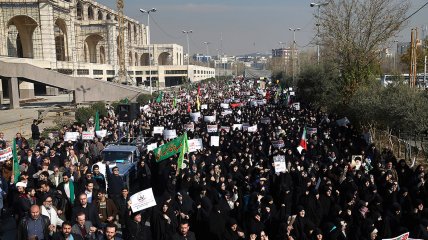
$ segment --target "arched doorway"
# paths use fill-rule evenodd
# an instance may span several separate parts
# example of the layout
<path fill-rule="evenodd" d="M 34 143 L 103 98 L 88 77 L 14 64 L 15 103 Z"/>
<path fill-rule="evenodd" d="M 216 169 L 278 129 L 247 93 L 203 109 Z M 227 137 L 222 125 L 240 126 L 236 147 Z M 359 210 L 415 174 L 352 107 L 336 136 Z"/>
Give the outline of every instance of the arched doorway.
<path fill-rule="evenodd" d="M 145 53 L 141 55 L 140 60 L 140 65 L 143 66 L 149 66 L 149 54 L 147 53 Z"/>
<path fill-rule="evenodd" d="M 19 15 L 14 17 L 9 20 L 7 25 L 8 33 L 7 45 L 8 51 L 8 56 L 12 57 L 29 58 L 34 58 L 33 39 L 33 35 L 35 30 L 38 25 L 36 21 L 28 16 L 23 15 Z"/>
<path fill-rule="evenodd" d="M 133 66 L 133 56 L 132 52 L 129 52 L 128 56 L 129 58 L 129 66 Z"/>
<path fill-rule="evenodd" d="M 88 9 L 88 19 L 90 20 L 94 20 L 94 11 L 92 6 L 89 6 Z"/>
<path fill-rule="evenodd" d="M 83 20 L 83 9 L 82 4 L 79 0 L 79 2 L 77 2 L 76 7 L 76 11 L 77 19 L 79 20 Z"/>
<path fill-rule="evenodd" d="M 56 55 L 56 60 L 61 61 L 67 61 L 68 59 L 67 28 L 65 21 L 62 19 L 57 19 L 54 26 L 55 45 Z"/>
<path fill-rule="evenodd" d="M 139 62 L 138 64 L 138 55 L 139 54 L 135 53 L 135 59 L 134 57 L 135 61 L 134 59 L 135 63 L 135 66 L 138 66 Z"/>
<path fill-rule="evenodd" d="M 100 62 L 101 64 L 105 64 L 106 63 L 105 56 L 105 50 L 104 46 L 100 46 Z"/>
<path fill-rule="evenodd" d="M 86 50 L 85 51 L 85 59 L 91 63 L 97 63 L 97 44 L 104 39 L 99 35 L 95 34 L 91 34 L 93 35 L 90 35 L 86 38 L 85 43 Z M 89 59 L 86 57 L 89 56 Z"/>
<path fill-rule="evenodd" d="M 171 58 L 169 53 L 167 52 L 163 52 L 159 55 L 158 60 L 158 65 L 171 65 Z"/>

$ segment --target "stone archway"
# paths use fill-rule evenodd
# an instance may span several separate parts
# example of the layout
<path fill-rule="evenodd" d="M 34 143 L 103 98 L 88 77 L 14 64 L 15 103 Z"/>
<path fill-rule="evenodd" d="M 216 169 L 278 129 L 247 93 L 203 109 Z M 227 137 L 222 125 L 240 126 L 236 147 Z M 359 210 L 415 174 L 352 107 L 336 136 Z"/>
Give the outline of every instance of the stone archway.
<path fill-rule="evenodd" d="M 38 25 L 36 21 L 30 17 L 25 15 L 18 15 L 20 16 L 15 16 L 9 20 L 7 25 L 8 35 L 7 45 L 8 51 L 8 56 L 12 57 L 29 58 L 34 58 L 34 47 L 33 34 Z"/>
<path fill-rule="evenodd" d="M 104 46 L 100 46 L 100 51 L 99 49 L 100 55 L 100 62 L 98 63 L 102 64 L 106 64 L 105 52 L 105 48 Z"/>
<path fill-rule="evenodd" d="M 105 40 L 100 35 L 96 34 L 90 34 L 85 40 L 85 59 L 91 63 L 95 63 L 99 62 L 97 60 L 98 57 L 97 52 L 97 46 L 99 43 L 99 42 Z"/>
<path fill-rule="evenodd" d="M 140 58 L 140 65 L 143 66 L 149 66 L 149 54 L 147 53 L 143 53 Z"/>
<path fill-rule="evenodd" d="M 159 54 L 158 61 L 158 65 L 171 65 L 171 55 L 167 52 L 161 52 L 163 53 Z"/>
<path fill-rule="evenodd" d="M 68 61 L 68 50 L 67 31 L 67 27 L 65 21 L 62 19 L 57 19 L 54 26 L 55 45 L 56 55 L 56 60 L 61 61 Z"/>

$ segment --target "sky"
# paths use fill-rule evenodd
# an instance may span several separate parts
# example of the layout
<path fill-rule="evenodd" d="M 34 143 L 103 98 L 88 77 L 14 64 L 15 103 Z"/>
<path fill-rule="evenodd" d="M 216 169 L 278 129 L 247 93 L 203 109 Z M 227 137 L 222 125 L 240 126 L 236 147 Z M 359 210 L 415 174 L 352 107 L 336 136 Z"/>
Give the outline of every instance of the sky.
<path fill-rule="evenodd" d="M 139 8 L 147 9 L 156 8 L 157 12 L 150 14 L 151 43 L 176 43 L 182 45 L 187 52 L 187 46 L 186 37 L 181 30 L 190 30 L 194 31 L 189 36 L 190 54 L 199 53 L 206 54 L 207 50 L 206 45 L 202 42 L 210 42 L 208 49 L 210 55 L 216 55 L 220 52 L 229 55 L 240 55 L 250 53 L 268 53 L 274 48 L 283 47 L 278 42 L 286 42 L 286 47 L 290 47 L 293 40 L 293 34 L 288 28 L 302 28 L 296 35 L 296 42 L 298 47 L 307 50 L 316 48 L 310 43 L 315 34 L 316 10 L 308 5 L 314 1 L 306 0 L 148 0 L 144 1 L 138 0 L 125 0 L 125 15 L 137 20 L 141 23 L 147 24 L 147 15 L 142 15 Z M 402 41 L 410 41 L 410 27 L 420 27 L 428 24 L 428 5 L 412 17 L 406 28 L 399 34 L 397 40 Z M 409 15 L 428 1 L 426 0 L 410 0 L 412 4 Z M 116 10 L 116 0 L 98 0 L 98 2 Z"/>

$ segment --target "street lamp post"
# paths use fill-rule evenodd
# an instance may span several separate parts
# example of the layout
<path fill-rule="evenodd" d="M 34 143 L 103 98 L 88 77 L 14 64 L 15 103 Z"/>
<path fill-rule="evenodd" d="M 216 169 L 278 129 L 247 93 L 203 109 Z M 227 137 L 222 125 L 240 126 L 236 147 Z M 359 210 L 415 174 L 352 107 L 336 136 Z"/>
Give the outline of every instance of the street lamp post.
<path fill-rule="evenodd" d="M 285 46 L 286 48 L 286 42 L 282 42 L 280 41 L 279 43 L 281 47 L 281 62 L 283 69 L 284 74 L 283 79 L 286 73 L 286 60 L 287 54 L 286 56 L 286 51 Z"/>
<path fill-rule="evenodd" d="M 210 67 L 210 62 L 208 58 L 209 54 L 209 44 L 210 44 L 212 43 L 206 41 L 202 43 L 206 45 L 206 53 L 207 67 Z"/>
<path fill-rule="evenodd" d="M 182 30 L 182 33 L 185 34 L 186 34 L 187 46 L 187 53 L 188 57 L 187 62 L 187 81 L 190 81 L 189 76 L 189 66 L 190 56 L 190 52 L 189 47 L 190 49 L 189 42 L 189 34 L 194 32 L 191 30 Z"/>
<path fill-rule="evenodd" d="M 295 59 L 296 46 L 295 35 L 296 31 L 300 31 L 302 29 L 298 28 L 289 28 L 289 30 L 293 32 L 293 40 L 292 59 L 291 57 L 292 63 L 292 78 L 294 84 L 295 76 Z"/>
<path fill-rule="evenodd" d="M 150 33 L 149 35 L 150 29 L 150 14 L 151 12 L 155 12 L 158 11 L 154 8 L 153 8 L 149 10 L 140 9 L 140 12 L 145 13 L 147 13 L 147 27 L 148 31 L 146 31 L 146 36 L 147 40 L 146 41 L 148 46 L 149 62 L 149 77 L 150 91 L 150 95 L 152 95 L 152 87 L 151 70 L 151 64 L 152 58 L 150 42 Z"/>
<path fill-rule="evenodd" d="M 318 7 L 317 12 L 317 25 L 316 23 L 317 29 L 317 62 L 319 65 L 320 61 L 320 47 L 319 43 L 320 39 L 319 32 L 320 34 L 320 8 L 329 4 L 329 2 L 320 2 L 316 3 L 312 3 L 311 2 L 310 7 Z"/>

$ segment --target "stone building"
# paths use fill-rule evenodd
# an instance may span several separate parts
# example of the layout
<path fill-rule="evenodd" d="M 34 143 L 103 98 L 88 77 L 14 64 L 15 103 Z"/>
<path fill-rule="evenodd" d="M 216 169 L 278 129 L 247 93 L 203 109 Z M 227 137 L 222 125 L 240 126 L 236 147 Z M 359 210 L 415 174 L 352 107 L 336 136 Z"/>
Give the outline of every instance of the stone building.
<path fill-rule="evenodd" d="M 111 81 L 117 76 L 118 68 L 118 36 L 119 32 L 117 19 L 118 15 L 116 11 L 91 0 L 1 0 L 0 5 L 0 61 L 27 63 L 38 67 L 52 70 L 75 77 L 88 77 Z M 188 77 L 194 82 L 214 76 L 214 69 L 204 67 L 183 65 L 183 47 L 176 44 L 150 44 L 148 27 L 131 18 L 125 16 L 125 31 L 124 29 L 126 67 L 133 84 L 148 85 L 148 78 L 153 81 L 153 86 L 165 87 L 179 84 Z M 21 98 L 26 98 L 34 96 L 34 83 L 20 81 L 19 85 Z M 57 94 L 57 88 L 46 87 L 46 94 Z"/>

